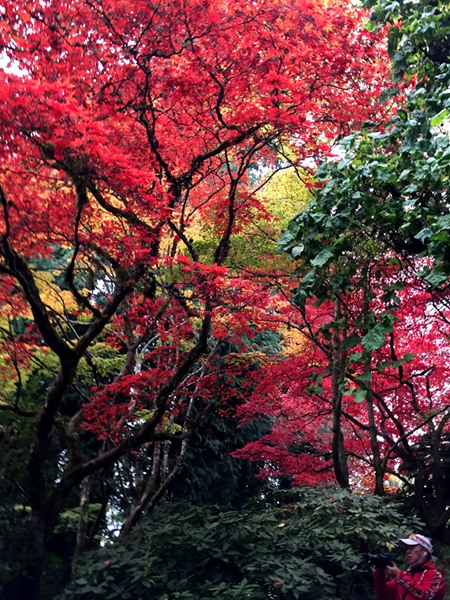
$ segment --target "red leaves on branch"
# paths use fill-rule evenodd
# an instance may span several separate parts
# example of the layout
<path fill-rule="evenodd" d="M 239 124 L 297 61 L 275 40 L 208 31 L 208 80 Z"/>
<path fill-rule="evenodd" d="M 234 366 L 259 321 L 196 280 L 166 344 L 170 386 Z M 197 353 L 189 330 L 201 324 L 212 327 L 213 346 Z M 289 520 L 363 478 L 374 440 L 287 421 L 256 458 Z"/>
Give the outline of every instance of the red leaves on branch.
<path fill-rule="evenodd" d="M 431 293 L 420 285 L 420 281 L 410 276 L 405 289 L 398 291 L 398 301 L 393 329 L 380 349 L 372 352 L 368 363 L 362 360 L 363 346 L 355 343 L 346 350 L 346 361 L 341 388 L 343 410 L 341 428 L 353 486 L 370 490 L 375 480 L 375 463 L 371 445 L 368 394 L 372 394 L 375 422 L 375 433 L 385 480 L 391 474 L 408 477 L 408 470 L 422 461 L 427 464 L 426 453 L 445 451 L 444 441 L 450 432 L 447 382 L 450 376 L 450 349 L 448 343 L 450 315 L 447 295 Z M 334 406 L 331 371 L 331 351 L 325 325 L 333 320 L 333 308 L 326 303 L 318 307 L 312 303 L 306 309 L 306 320 L 302 323 L 295 311 L 290 313 L 291 326 L 296 323 L 305 335 L 303 345 L 297 355 L 267 364 L 249 401 L 238 409 L 238 414 L 244 423 L 262 416 L 270 421 L 270 432 L 260 439 L 235 452 L 235 456 L 260 463 L 261 477 L 288 476 L 294 484 L 316 484 L 334 480 L 332 452 Z M 344 300 L 348 308 L 346 338 L 358 332 L 357 324 L 362 315 L 362 296 L 356 292 Z M 369 308 L 380 316 L 386 308 L 379 292 Z M 355 394 L 356 390 L 366 390 L 364 401 Z"/>

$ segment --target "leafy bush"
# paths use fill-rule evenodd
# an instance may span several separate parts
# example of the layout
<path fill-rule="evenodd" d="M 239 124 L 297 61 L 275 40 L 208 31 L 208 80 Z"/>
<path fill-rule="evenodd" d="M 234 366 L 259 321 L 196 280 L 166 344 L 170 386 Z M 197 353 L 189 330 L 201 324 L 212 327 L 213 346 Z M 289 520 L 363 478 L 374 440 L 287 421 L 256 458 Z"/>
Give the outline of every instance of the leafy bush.
<path fill-rule="evenodd" d="M 395 543 L 399 535 L 421 526 L 410 518 L 408 522 L 393 501 L 374 497 L 360 497 L 341 490 L 319 489 L 299 489 L 287 493 L 282 500 L 291 502 L 277 507 L 253 506 L 237 511 L 220 512 L 185 504 L 174 505 L 144 523 L 127 539 L 102 548 L 86 556 L 78 568 L 78 575 L 58 600 L 87 599 L 120 600 L 241 600 L 247 598 L 253 600 L 320 600 L 369 598 L 371 594 L 371 577 L 363 555 L 368 551 L 386 550 L 386 544 Z"/>

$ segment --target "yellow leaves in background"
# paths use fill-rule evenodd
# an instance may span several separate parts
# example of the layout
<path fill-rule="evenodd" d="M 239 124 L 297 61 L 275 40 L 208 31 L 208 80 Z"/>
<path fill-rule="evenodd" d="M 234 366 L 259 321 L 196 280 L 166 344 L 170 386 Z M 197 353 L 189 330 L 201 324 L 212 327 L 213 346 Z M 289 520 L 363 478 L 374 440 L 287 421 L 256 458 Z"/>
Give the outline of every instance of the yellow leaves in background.
<path fill-rule="evenodd" d="M 35 273 L 36 282 L 41 294 L 41 298 L 45 305 L 49 309 L 54 313 L 61 315 L 76 311 L 79 309 L 79 308 L 72 294 L 69 290 L 63 290 L 54 282 L 57 272 L 51 273 L 44 271 L 39 271 Z M 25 317 L 32 318 L 31 314 Z"/>
<path fill-rule="evenodd" d="M 288 330 L 286 326 L 281 332 L 283 336 L 283 351 L 286 356 L 295 356 L 301 354 L 304 350 L 306 343 L 305 336 L 297 329 L 292 329 Z"/>
<path fill-rule="evenodd" d="M 306 207 L 312 198 L 307 188 L 303 177 L 305 174 L 299 169 L 290 166 L 289 168 L 277 171 L 260 191 L 259 195 L 267 211 L 279 220 L 280 225 L 280 229 L 284 229 L 291 218 Z"/>

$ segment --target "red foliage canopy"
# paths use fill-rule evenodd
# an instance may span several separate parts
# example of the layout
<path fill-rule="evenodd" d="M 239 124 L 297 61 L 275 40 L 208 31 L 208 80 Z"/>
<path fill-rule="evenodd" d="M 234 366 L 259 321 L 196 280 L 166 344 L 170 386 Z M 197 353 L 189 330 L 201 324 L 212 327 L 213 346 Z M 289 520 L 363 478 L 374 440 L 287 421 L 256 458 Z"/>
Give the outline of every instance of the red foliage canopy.
<path fill-rule="evenodd" d="M 364 306 L 362 289 L 340 299 L 345 308 L 345 330 L 339 333 L 339 345 L 342 350 L 341 383 L 338 393 L 342 406 L 339 427 L 342 434 L 352 487 L 364 491 L 373 490 L 377 470 L 386 482 L 385 491 L 393 491 L 389 486 L 390 476 L 395 475 L 394 481 L 417 486 L 416 493 L 423 502 L 433 488 L 433 508 L 428 507 L 428 517 L 434 527 L 446 516 L 446 479 L 445 468 L 450 422 L 448 391 L 450 372 L 450 307 L 447 294 L 429 290 L 414 274 L 414 268 L 395 274 L 386 269 L 379 280 L 370 283 L 377 292 L 369 305 Z M 335 481 L 332 446 L 335 434 L 336 392 L 333 388 L 333 358 L 331 332 L 336 328 L 334 307 L 330 301 L 318 306 L 312 302 L 307 305 L 301 320 L 297 311 L 287 310 L 291 327 L 298 327 L 304 334 L 304 346 L 297 355 L 268 365 L 249 402 L 241 406 L 238 411 L 244 423 L 260 415 L 270 419 L 272 428 L 267 435 L 236 452 L 236 456 L 260 462 L 262 477 L 285 475 L 291 478 L 293 484 L 317 484 Z M 371 315 L 380 319 L 393 311 L 395 315 L 392 331 L 384 335 L 384 343 L 365 357 L 360 335 L 361 322 Z M 383 288 L 394 276 L 407 285 L 397 292 L 395 311 L 383 298 Z"/>
<path fill-rule="evenodd" d="M 141 336 L 158 329 L 159 350 L 168 343 L 177 349 L 172 367 L 157 381 L 183 378 L 177 372 L 203 330 L 202 348 L 212 322 L 217 337 L 230 336 L 230 311 L 242 332 L 256 320 L 255 311 L 266 308 L 256 286 L 252 293 L 254 308 L 247 308 L 252 284 L 248 281 L 228 281 L 222 266 L 226 260 L 232 234 L 249 221 L 258 203 L 248 184 L 247 170 L 256 161 L 274 162 L 276 150 L 289 142 L 296 161 L 326 153 L 329 143 L 357 123 L 380 113 L 376 100 L 385 77 L 383 54 L 373 35 L 360 26 L 364 16 L 345 4 L 293 1 L 289 3 L 200 1 L 159 3 L 75 0 L 44 3 L 25 1 L 7 3 L 0 20 L 2 46 L 11 66 L 2 70 L 3 81 L 0 94 L 2 215 L 1 270 L 14 294 L 7 292 L 2 303 L 13 316 L 23 314 L 23 299 L 28 303 L 44 345 L 71 363 L 69 383 L 82 356 L 108 323 L 124 332 L 121 305 L 127 296 L 130 333 L 119 337 L 128 348 Z M 84 332 L 75 340 L 66 316 L 47 307 L 33 270 L 34 257 L 48 257 L 63 274 L 75 305 L 64 310 L 84 322 Z M 214 244 L 203 254 L 190 235 L 207 218 L 218 233 Z M 242 312 L 233 305 L 237 287 L 247 287 Z M 55 247 L 67 250 L 64 261 L 55 262 Z M 48 434 L 60 401 L 55 399 L 55 411 L 46 428 Z"/>

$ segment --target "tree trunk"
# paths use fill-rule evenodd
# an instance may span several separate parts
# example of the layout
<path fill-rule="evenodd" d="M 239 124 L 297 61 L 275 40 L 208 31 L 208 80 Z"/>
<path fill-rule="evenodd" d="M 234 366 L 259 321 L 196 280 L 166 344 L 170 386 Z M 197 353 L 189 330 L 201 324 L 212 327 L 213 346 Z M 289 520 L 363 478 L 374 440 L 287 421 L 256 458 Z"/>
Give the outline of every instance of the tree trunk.
<path fill-rule="evenodd" d="M 76 574 L 77 564 L 77 560 L 82 553 L 86 550 L 88 538 L 89 512 L 91 485 L 91 477 L 89 476 L 84 478 L 80 485 L 80 503 L 79 507 L 80 513 L 78 525 L 75 550 L 74 551 L 72 567 L 72 574 Z"/>
<path fill-rule="evenodd" d="M 342 417 L 342 397 L 341 386 L 343 378 L 342 359 L 342 342 L 339 328 L 336 324 L 333 335 L 332 366 L 332 392 L 333 414 L 333 429 L 332 448 L 333 464 L 335 475 L 340 487 L 345 488 L 349 488 L 349 476 L 347 458 L 344 443 L 344 438 L 341 427 Z M 335 300 L 335 321 L 339 321 L 341 317 L 341 310 L 340 299 Z"/>
<path fill-rule="evenodd" d="M 40 587 L 43 568 L 43 562 L 46 544 L 45 534 L 46 528 L 46 524 L 43 511 L 35 511 L 31 516 L 31 518 L 26 537 L 23 541 L 24 552 L 23 569 L 19 576 L 12 581 L 4 588 L 1 596 L 1 600 L 39 600 L 40 596 Z"/>

